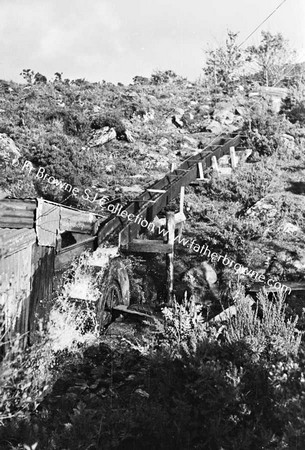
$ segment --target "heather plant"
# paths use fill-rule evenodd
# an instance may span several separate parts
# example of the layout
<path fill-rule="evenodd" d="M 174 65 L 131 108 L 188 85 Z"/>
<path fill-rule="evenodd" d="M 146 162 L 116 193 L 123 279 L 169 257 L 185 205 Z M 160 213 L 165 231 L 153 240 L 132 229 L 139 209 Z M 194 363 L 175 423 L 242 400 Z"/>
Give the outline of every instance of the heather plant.
<path fill-rule="evenodd" d="M 254 308 L 246 299 L 240 287 L 236 294 L 236 315 L 233 319 L 229 321 L 226 337 L 230 343 L 243 341 L 250 346 L 253 353 L 257 358 L 262 357 L 268 360 L 275 359 L 283 357 L 286 358 L 297 355 L 301 341 L 302 333 L 297 330 L 298 317 L 292 318 L 286 318 L 286 312 L 285 295 L 281 292 L 270 301 L 267 292 L 260 292 L 258 295 L 258 300 Z"/>
<path fill-rule="evenodd" d="M 282 117 L 273 112 L 269 103 L 269 100 L 260 99 L 260 100 L 254 100 L 250 106 L 242 129 L 247 137 L 247 144 L 250 148 L 254 148 L 258 153 L 260 155 L 270 155 L 275 152 L 279 145 L 279 135 L 285 132 L 286 124 Z"/>
<path fill-rule="evenodd" d="M 164 319 L 165 341 L 166 345 L 170 347 L 171 351 L 179 351 L 181 345 L 188 342 L 192 338 L 196 339 L 203 334 L 204 336 L 203 325 L 203 317 L 201 311 L 201 306 L 197 305 L 193 296 L 188 299 L 186 293 L 182 302 L 180 305 L 174 298 L 172 307 L 163 307 L 162 312 Z"/>

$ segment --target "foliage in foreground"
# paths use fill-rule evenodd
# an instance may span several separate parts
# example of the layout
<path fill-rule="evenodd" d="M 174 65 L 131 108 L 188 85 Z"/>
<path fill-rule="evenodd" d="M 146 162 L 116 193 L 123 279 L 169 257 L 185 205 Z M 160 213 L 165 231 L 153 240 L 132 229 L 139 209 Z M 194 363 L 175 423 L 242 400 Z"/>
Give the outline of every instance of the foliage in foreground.
<path fill-rule="evenodd" d="M 304 431 L 305 417 L 304 361 L 300 354 L 300 333 L 296 330 L 297 320 L 286 320 L 283 300 L 269 301 L 266 296 L 260 296 L 258 309 L 247 308 L 244 297 L 240 294 L 236 301 L 238 316 L 224 324 L 206 327 L 197 307 L 190 301 L 163 310 L 164 326 L 162 331 L 159 323 L 155 332 L 150 331 L 142 336 L 112 340 L 112 344 L 101 343 L 86 350 L 82 361 L 70 362 L 52 391 L 44 400 L 37 411 L 26 421 L 15 423 L 9 422 L 0 435 L 1 442 L 11 442 L 14 449 L 19 442 L 38 443 L 38 449 L 157 449 L 226 449 L 289 448 L 302 449 L 305 441 Z"/>
<path fill-rule="evenodd" d="M 94 302 L 83 300 L 81 306 L 71 299 L 76 291 L 80 296 L 85 291 L 92 296 L 97 295 L 87 263 L 88 254 L 84 254 L 77 262 L 73 263 L 70 271 L 65 274 L 64 281 L 57 298 L 49 307 L 49 311 L 44 310 L 44 316 L 48 317 L 47 321 L 42 318 L 36 318 L 36 326 L 31 335 L 31 345 L 24 350 L 24 341 L 26 337 L 11 332 L 7 333 L 0 328 L 0 354 L 4 353 L 0 366 L 0 424 L 9 419 L 15 420 L 28 418 L 38 407 L 47 391 L 51 390 L 54 383 L 60 372 L 62 359 L 79 359 L 84 348 L 95 341 L 97 337 L 97 327 Z"/>

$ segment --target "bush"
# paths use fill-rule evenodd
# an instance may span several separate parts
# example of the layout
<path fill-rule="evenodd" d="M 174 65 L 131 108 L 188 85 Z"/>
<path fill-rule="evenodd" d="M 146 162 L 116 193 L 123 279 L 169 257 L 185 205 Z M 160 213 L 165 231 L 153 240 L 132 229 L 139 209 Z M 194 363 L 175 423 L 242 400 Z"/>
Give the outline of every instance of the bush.
<path fill-rule="evenodd" d="M 296 100 L 295 98 L 291 97 L 286 97 L 288 98 L 284 99 L 282 107 L 280 112 L 286 116 L 289 121 L 293 124 L 298 123 L 302 126 L 304 126 L 305 124 L 305 100 Z"/>
<path fill-rule="evenodd" d="M 302 334 L 296 328 L 298 317 L 294 319 L 286 318 L 286 307 L 284 295 L 279 295 L 270 300 L 267 293 L 259 293 L 256 307 L 253 309 L 240 290 L 236 302 L 237 313 L 235 318 L 229 322 L 226 337 L 230 343 L 244 341 L 251 349 L 256 358 L 262 358 L 268 361 L 272 360 L 275 361 L 281 358 L 286 358 L 297 355 L 300 346 Z"/>
<path fill-rule="evenodd" d="M 269 108 L 269 104 L 267 100 L 260 100 L 260 102 L 254 102 L 251 107 L 247 118 L 244 123 L 242 131 L 247 135 L 247 145 L 253 148 L 261 155 L 270 155 L 275 152 L 279 145 L 279 135 L 285 132 L 285 127 L 283 119 L 277 115 Z"/>

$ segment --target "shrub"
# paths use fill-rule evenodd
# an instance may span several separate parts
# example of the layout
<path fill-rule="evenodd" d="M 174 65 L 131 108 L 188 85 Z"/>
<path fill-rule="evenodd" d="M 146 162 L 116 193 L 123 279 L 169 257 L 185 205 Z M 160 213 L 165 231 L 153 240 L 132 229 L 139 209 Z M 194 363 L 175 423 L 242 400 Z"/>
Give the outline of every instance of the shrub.
<path fill-rule="evenodd" d="M 297 100 L 290 96 L 283 100 L 283 104 L 281 110 L 281 114 L 285 114 L 289 121 L 293 124 L 298 123 L 302 126 L 304 126 L 305 124 L 305 101 L 303 100 Z"/>
<path fill-rule="evenodd" d="M 255 101 L 249 111 L 247 118 L 244 123 L 242 131 L 246 133 L 248 146 L 254 148 L 261 155 L 270 155 L 275 152 L 279 145 L 279 135 L 285 132 L 285 124 L 282 118 L 274 113 L 269 107 L 268 101 L 260 99 L 260 102 Z"/>
<path fill-rule="evenodd" d="M 236 307 L 237 313 L 235 318 L 231 320 L 230 319 L 226 337 L 230 343 L 244 341 L 251 349 L 257 358 L 261 357 L 267 360 L 271 360 L 275 361 L 279 358 L 286 358 L 297 355 L 301 341 L 302 333 L 297 330 L 296 326 L 298 317 L 294 319 L 286 317 L 286 308 L 285 299 L 283 294 L 274 297 L 272 302 L 268 297 L 269 294 L 261 292 L 258 296 L 258 302 L 253 310 L 250 304 L 244 296 L 240 289 L 236 299 Z"/>

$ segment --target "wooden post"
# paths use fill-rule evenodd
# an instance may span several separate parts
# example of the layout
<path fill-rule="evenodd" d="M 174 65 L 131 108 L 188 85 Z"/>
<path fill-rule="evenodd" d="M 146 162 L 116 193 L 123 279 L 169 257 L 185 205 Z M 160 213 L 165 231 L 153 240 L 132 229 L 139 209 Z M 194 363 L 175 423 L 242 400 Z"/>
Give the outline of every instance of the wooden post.
<path fill-rule="evenodd" d="M 211 159 L 212 161 L 212 167 L 213 171 L 219 172 L 218 164 L 215 154 L 214 157 L 213 155 Z"/>
<path fill-rule="evenodd" d="M 180 213 L 183 213 L 184 205 L 184 200 L 185 190 L 185 186 L 181 186 L 180 191 L 180 207 L 179 209 Z"/>
<path fill-rule="evenodd" d="M 203 180 L 204 178 L 203 169 L 202 162 L 199 162 L 198 165 L 199 178 L 196 179 L 200 180 Z"/>
<path fill-rule="evenodd" d="M 170 166 L 170 172 L 173 172 L 176 168 L 176 163 L 171 163 Z"/>
<path fill-rule="evenodd" d="M 235 169 L 237 167 L 237 163 L 235 149 L 233 145 L 231 148 L 230 146 L 230 151 L 231 163 L 232 169 Z"/>
<path fill-rule="evenodd" d="M 174 275 L 174 249 L 175 227 L 175 213 L 171 211 L 166 213 L 166 227 L 168 232 L 167 239 L 167 244 L 172 245 L 172 252 L 166 255 L 166 260 L 167 282 L 167 289 L 168 303 L 171 307 L 173 299 Z"/>

